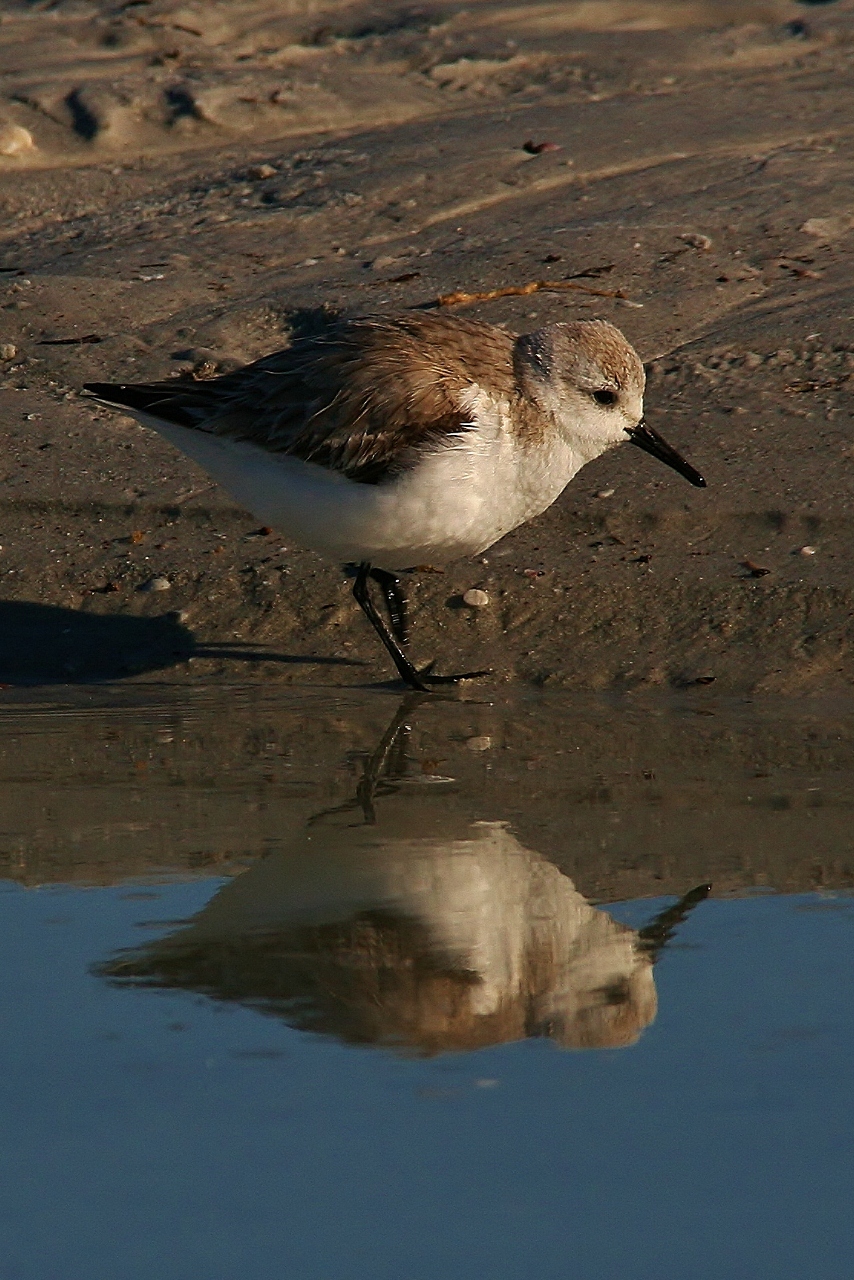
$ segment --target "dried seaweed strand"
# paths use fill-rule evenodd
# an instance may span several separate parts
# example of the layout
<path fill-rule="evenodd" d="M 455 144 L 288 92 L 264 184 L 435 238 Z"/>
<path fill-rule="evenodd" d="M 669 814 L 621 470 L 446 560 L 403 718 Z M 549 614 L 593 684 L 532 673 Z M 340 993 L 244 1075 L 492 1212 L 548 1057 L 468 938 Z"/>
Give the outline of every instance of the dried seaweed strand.
<path fill-rule="evenodd" d="M 632 302 L 622 289 L 612 290 L 597 289 L 569 280 L 561 281 L 537 280 L 521 285 L 510 285 L 487 291 L 475 292 L 458 291 L 437 296 L 434 306 L 464 306 L 510 296 L 525 296 L 541 291 L 575 290 L 597 297 L 612 298 Z M 631 305 L 639 306 L 642 304 L 632 303 Z"/>

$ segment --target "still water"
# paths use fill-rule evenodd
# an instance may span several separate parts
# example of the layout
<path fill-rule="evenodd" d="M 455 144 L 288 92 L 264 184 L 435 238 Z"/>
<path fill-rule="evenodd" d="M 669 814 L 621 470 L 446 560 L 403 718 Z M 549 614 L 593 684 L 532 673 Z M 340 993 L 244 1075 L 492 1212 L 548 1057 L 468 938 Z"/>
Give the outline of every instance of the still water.
<path fill-rule="evenodd" d="M 351 695 L 270 696 L 239 689 L 210 694 L 139 688 L 63 694 L 8 693 L 0 717 L 0 1116 L 0 1280 L 267 1280 L 448 1280 L 486 1278 L 850 1277 L 854 1268 L 852 1070 L 854 1054 L 854 859 L 850 850 L 854 740 L 848 709 L 537 698 L 466 701 Z"/>

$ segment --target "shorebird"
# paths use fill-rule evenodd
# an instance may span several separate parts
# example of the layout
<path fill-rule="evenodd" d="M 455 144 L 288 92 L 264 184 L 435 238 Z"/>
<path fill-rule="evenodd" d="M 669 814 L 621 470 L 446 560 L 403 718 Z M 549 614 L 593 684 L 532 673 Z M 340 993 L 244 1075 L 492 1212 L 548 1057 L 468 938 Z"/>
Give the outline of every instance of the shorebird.
<path fill-rule="evenodd" d="M 353 593 L 403 678 L 414 689 L 490 674 L 484 671 L 444 676 L 417 669 L 402 650 L 408 642 L 406 604 L 398 574 L 421 565 L 440 566 L 461 557 L 477 555 L 551 505 L 583 465 L 627 440 L 669 465 L 695 486 L 705 486 L 702 476 L 643 419 L 644 368 L 637 354 L 618 328 L 602 320 L 562 322 L 519 336 L 499 327 L 447 315 L 418 313 L 345 319 L 321 335 L 295 339 L 289 347 L 225 375 L 195 382 L 180 378 L 147 384 L 87 384 L 86 391 L 151 427 L 201 465 L 246 509 L 288 538 L 342 564 L 357 566 Z M 390 630 L 371 599 L 369 580 L 376 581 L 386 601 Z"/>

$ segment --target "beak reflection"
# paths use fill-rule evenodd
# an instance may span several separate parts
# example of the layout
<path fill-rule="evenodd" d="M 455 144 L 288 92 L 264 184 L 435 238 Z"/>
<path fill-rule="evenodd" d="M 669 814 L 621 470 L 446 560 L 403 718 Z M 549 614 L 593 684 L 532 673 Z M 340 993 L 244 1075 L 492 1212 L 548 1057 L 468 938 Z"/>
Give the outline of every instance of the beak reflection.
<path fill-rule="evenodd" d="M 636 428 L 626 428 L 630 441 L 654 457 L 671 467 L 696 487 L 706 487 L 706 482 L 702 475 L 692 466 L 659 434 L 645 422 L 641 421 Z"/>

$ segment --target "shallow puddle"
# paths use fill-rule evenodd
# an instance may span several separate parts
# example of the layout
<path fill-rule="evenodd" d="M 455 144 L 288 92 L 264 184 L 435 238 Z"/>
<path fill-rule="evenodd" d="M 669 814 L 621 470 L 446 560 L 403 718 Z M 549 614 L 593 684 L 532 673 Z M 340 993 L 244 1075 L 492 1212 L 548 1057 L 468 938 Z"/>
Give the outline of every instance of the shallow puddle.
<path fill-rule="evenodd" d="M 846 708 L 727 706 L 699 696 L 676 704 L 501 697 L 474 702 L 323 693 L 275 696 L 239 689 L 211 694 L 132 689 L 9 697 L 0 716 L 0 1017 L 5 1031 L 0 1058 L 0 1276 L 2 1280 L 287 1277 L 345 1280 L 559 1277 L 846 1277 L 852 1273 L 850 1063 L 854 1045 L 854 860 L 850 848 L 854 738 Z"/>

